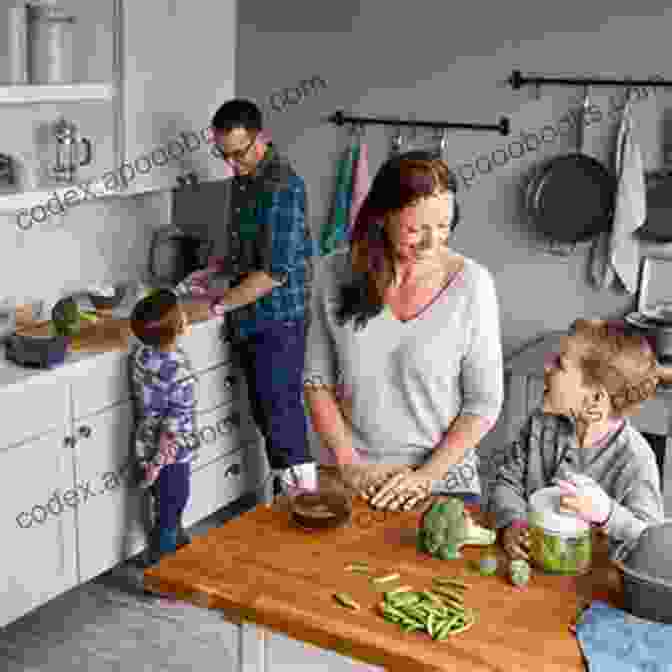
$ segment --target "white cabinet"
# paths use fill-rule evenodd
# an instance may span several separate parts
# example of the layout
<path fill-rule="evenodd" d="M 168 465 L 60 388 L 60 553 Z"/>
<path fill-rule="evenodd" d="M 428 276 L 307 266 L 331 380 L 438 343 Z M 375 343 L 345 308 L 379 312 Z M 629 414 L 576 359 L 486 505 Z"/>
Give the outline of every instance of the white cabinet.
<path fill-rule="evenodd" d="M 121 0 L 121 18 L 122 120 L 125 173 L 129 177 L 127 191 L 132 193 L 176 187 L 178 175 L 194 171 L 202 179 L 216 179 L 223 163 L 209 155 L 205 132 L 214 113 L 221 104 L 234 96 L 234 63 L 237 29 L 236 0 Z"/>
<path fill-rule="evenodd" d="M 64 444 L 64 431 L 55 430 L 30 440 L 0 450 L 0 490 L 3 494 L 3 512 L 0 522 L 2 545 L 0 567 L 0 627 L 12 622 L 42 604 L 77 585 L 75 533 L 75 517 L 78 495 L 73 478 L 72 450 Z"/>
<path fill-rule="evenodd" d="M 74 424 L 76 481 L 80 489 L 88 491 L 88 498 L 77 508 L 77 531 L 79 566 L 79 582 L 86 582 L 141 551 L 145 544 L 145 529 L 143 521 L 142 491 L 129 485 L 129 463 L 133 422 L 133 408 L 131 402 L 125 402 Z"/>

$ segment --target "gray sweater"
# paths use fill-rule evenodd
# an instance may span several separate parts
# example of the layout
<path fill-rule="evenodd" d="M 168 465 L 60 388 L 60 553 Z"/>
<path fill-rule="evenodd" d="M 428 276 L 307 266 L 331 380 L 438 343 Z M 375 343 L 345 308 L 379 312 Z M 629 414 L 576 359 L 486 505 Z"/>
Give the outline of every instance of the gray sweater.
<path fill-rule="evenodd" d="M 494 283 L 490 271 L 466 257 L 464 269 L 418 317 L 406 322 L 399 322 L 387 307 L 360 331 L 355 331 L 352 320 L 341 328 L 335 321 L 334 314 L 340 302 L 339 288 L 351 277 L 348 250 L 333 252 L 323 258 L 314 284 L 312 322 L 308 337 L 305 372 L 306 383 L 339 385 L 350 409 L 354 446 L 366 462 L 416 465 L 427 461 L 458 414 L 470 414 L 487 417 L 494 423 L 499 415 L 503 401 L 503 367 L 498 306 Z M 434 491 L 480 494 L 476 451 L 472 450 Z M 329 462 L 329 455 L 323 450 L 322 462 Z"/>
<path fill-rule="evenodd" d="M 577 442 L 574 419 L 546 414 L 539 408 L 533 411 L 523 426 L 519 436 L 508 451 L 507 460 L 499 470 L 493 489 L 491 505 L 496 515 L 496 528 L 508 526 L 514 519 L 527 519 L 527 501 L 536 490 L 553 485 L 554 478 L 566 478 L 568 471 L 587 475 L 595 480 L 616 503 L 605 531 L 609 534 L 609 555 L 614 560 L 620 560 L 630 552 L 646 527 L 663 521 L 664 513 L 659 472 L 654 453 L 645 439 L 626 418 L 623 426 L 604 441 L 587 448 L 581 448 Z"/>

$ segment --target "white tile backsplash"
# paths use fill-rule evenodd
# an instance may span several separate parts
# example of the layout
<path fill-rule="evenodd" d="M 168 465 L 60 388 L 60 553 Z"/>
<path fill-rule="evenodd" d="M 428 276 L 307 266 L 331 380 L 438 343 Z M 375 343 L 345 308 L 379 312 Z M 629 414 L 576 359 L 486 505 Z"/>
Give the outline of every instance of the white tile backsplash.
<path fill-rule="evenodd" d="M 0 298 L 13 297 L 45 300 L 48 309 L 62 296 L 81 290 L 91 284 L 129 282 L 146 278 L 147 259 L 153 229 L 169 223 L 170 194 L 166 191 L 132 197 L 101 199 L 84 203 L 69 210 L 60 223 L 50 219 L 26 232 L 17 229 L 15 216 L 0 215 Z"/>

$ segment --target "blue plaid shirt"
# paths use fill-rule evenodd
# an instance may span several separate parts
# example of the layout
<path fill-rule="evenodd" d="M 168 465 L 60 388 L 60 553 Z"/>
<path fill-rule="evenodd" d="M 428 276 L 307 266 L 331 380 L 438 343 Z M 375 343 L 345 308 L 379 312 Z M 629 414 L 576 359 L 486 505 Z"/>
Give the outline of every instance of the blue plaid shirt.
<path fill-rule="evenodd" d="M 318 247 L 310 231 L 307 213 L 307 198 L 304 180 L 294 172 L 288 161 L 278 154 L 271 143 L 254 176 L 238 176 L 232 179 L 232 217 L 229 229 L 229 259 L 235 277 L 231 286 L 238 285 L 248 273 L 261 270 L 283 283 L 252 304 L 236 309 L 230 313 L 233 337 L 243 339 L 262 330 L 273 323 L 295 320 L 309 321 L 310 294 L 313 277 L 313 260 L 318 254 Z M 257 230 L 253 237 L 246 236 L 241 229 L 248 225 L 251 217 Z"/>

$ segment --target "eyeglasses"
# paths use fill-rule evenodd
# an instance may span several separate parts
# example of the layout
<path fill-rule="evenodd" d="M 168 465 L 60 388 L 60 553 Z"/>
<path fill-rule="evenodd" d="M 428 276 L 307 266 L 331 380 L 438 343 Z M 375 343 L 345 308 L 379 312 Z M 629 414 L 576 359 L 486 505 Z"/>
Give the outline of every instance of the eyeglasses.
<path fill-rule="evenodd" d="M 223 160 L 230 161 L 240 161 L 244 159 L 256 141 L 257 138 L 256 133 L 249 144 L 243 149 L 237 150 L 227 153 L 215 142 L 213 146 L 213 150 L 217 157 Z"/>

